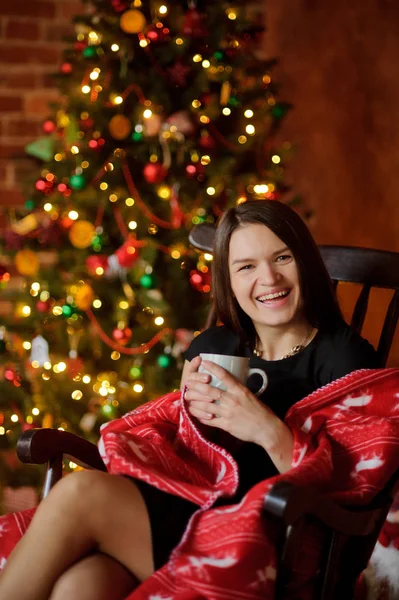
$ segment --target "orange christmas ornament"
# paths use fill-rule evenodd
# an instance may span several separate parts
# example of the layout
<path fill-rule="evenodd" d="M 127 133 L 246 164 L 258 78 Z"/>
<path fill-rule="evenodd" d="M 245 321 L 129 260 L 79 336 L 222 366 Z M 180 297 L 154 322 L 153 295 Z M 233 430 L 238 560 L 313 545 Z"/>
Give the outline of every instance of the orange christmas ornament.
<path fill-rule="evenodd" d="M 126 33 L 132 34 L 136 34 L 142 32 L 146 24 L 146 20 L 144 14 L 140 11 L 136 9 L 131 9 L 126 11 L 121 15 L 120 22 L 120 26 L 122 30 Z"/>
<path fill-rule="evenodd" d="M 21 250 L 16 253 L 14 260 L 16 267 L 18 271 L 21 275 L 29 276 L 33 276 L 38 272 L 40 264 L 36 253 L 30 250 Z"/>
<path fill-rule="evenodd" d="M 92 241 L 93 237 L 95 233 L 95 229 L 94 225 L 90 222 L 86 220 L 77 220 L 71 227 L 69 231 L 69 238 L 73 246 L 79 249 L 83 249 L 89 247 Z"/>
<path fill-rule="evenodd" d="M 91 306 L 94 299 L 94 292 L 92 288 L 89 284 L 83 284 L 78 287 L 78 289 L 75 294 L 75 301 L 76 305 L 79 310 L 84 311 L 88 310 Z"/>
<path fill-rule="evenodd" d="M 109 122 L 108 127 L 111 134 L 114 139 L 119 140 L 125 139 L 131 133 L 132 125 L 128 118 L 122 115 L 114 115 Z"/>

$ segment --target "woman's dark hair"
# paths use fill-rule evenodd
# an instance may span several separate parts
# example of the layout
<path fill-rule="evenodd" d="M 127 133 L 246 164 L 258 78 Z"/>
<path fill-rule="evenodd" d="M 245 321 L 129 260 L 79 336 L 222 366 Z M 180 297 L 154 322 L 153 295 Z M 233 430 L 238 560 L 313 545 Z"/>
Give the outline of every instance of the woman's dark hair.
<path fill-rule="evenodd" d="M 217 318 L 230 329 L 238 334 L 242 342 L 254 341 L 255 329 L 250 318 L 237 303 L 231 288 L 228 257 L 231 236 L 236 229 L 248 224 L 261 224 L 267 227 L 286 244 L 292 253 L 297 265 L 305 315 L 310 324 L 322 330 L 334 330 L 343 320 L 331 281 L 317 246 L 310 232 L 304 222 L 295 211 L 283 203 L 273 200 L 261 200 L 257 201 L 248 201 L 226 211 L 220 220 L 216 231 L 214 247 L 213 276 L 213 294 Z"/>

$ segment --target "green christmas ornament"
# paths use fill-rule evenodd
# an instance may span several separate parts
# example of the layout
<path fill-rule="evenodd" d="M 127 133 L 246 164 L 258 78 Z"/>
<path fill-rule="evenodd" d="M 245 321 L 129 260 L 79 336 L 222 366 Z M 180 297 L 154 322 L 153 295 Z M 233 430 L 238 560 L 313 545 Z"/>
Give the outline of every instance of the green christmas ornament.
<path fill-rule="evenodd" d="M 143 136 L 143 134 L 139 132 L 136 131 L 135 130 L 131 136 L 131 139 L 135 142 L 140 142 L 142 140 Z"/>
<path fill-rule="evenodd" d="M 33 210 L 33 209 L 35 206 L 35 204 L 33 200 L 30 199 L 26 201 L 24 205 L 27 210 Z"/>
<path fill-rule="evenodd" d="M 287 108 L 285 105 L 281 104 L 275 104 L 271 111 L 272 116 L 277 119 L 282 119 L 280 118 L 284 117 L 287 112 Z"/>
<path fill-rule="evenodd" d="M 129 376 L 133 379 L 137 379 L 141 377 L 142 376 L 142 372 L 141 368 L 137 366 L 133 366 L 129 371 Z"/>
<path fill-rule="evenodd" d="M 162 368 L 166 368 L 170 366 L 171 362 L 171 360 L 170 356 L 163 354 L 158 357 L 157 360 L 158 365 Z"/>
<path fill-rule="evenodd" d="M 154 278 L 152 275 L 148 274 L 144 274 L 140 279 L 139 281 L 141 286 L 146 289 L 151 289 L 154 285 Z"/>
<path fill-rule="evenodd" d="M 82 55 L 86 58 L 94 58 L 97 54 L 97 48 L 94 46 L 88 46 L 82 51 Z"/>
<path fill-rule="evenodd" d="M 114 412 L 114 408 L 109 404 L 104 404 L 101 408 L 102 413 L 108 417 L 109 417 L 113 416 Z"/>
<path fill-rule="evenodd" d="M 235 107 L 237 107 L 241 105 L 240 101 L 236 98 L 232 96 L 231 96 L 228 101 L 228 105 Z"/>
<path fill-rule="evenodd" d="M 66 304 L 62 307 L 62 313 L 64 317 L 69 318 L 72 314 L 72 308 L 70 305 Z"/>
<path fill-rule="evenodd" d="M 86 184 L 86 180 L 85 177 L 81 174 L 75 174 L 70 177 L 69 183 L 71 188 L 75 190 L 83 190 Z"/>

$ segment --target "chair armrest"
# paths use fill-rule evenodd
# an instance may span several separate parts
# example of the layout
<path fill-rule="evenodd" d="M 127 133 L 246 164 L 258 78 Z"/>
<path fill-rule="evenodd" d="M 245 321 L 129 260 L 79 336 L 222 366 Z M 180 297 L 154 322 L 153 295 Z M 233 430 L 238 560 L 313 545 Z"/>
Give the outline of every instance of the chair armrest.
<path fill-rule="evenodd" d="M 67 455 L 74 459 L 78 464 L 100 470 L 106 471 L 106 467 L 100 455 L 96 445 L 71 433 L 54 429 L 33 429 L 23 432 L 19 438 L 17 444 L 17 454 L 21 462 L 31 464 L 42 464 L 48 462 L 58 455 Z"/>
<path fill-rule="evenodd" d="M 265 512 L 283 519 L 286 525 L 291 525 L 305 515 L 313 515 L 326 525 L 337 532 L 352 536 L 365 536 L 370 534 L 375 530 L 376 524 L 381 518 L 381 508 L 375 508 L 371 510 L 363 510 L 359 507 L 353 508 L 343 508 L 312 486 L 300 486 L 286 482 L 279 482 L 274 485 L 266 496 L 264 502 L 264 508 Z"/>

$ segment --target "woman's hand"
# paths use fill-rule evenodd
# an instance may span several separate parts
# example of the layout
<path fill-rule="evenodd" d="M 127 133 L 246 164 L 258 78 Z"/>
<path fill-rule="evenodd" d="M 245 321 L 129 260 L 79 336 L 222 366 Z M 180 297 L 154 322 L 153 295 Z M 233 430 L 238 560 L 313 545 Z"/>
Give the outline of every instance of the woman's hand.
<path fill-rule="evenodd" d="M 188 379 L 204 383 L 209 383 L 211 378 L 209 374 L 205 373 L 198 373 L 198 369 L 201 363 L 201 356 L 196 356 L 190 361 L 186 360 L 184 366 L 181 379 L 180 389 L 183 389 Z"/>
<path fill-rule="evenodd" d="M 252 442 L 259 444 L 265 438 L 265 431 L 270 430 L 269 434 L 274 437 L 274 428 L 278 419 L 273 412 L 260 402 L 249 389 L 236 380 L 233 376 L 220 366 L 208 361 L 202 361 L 203 366 L 223 383 L 228 391 L 223 391 L 210 385 L 206 382 L 199 379 L 200 374 L 190 373 L 186 381 L 188 389 L 185 395 L 188 405 L 189 412 L 201 422 L 205 424 L 223 429 L 240 440 Z"/>
<path fill-rule="evenodd" d="M 197 418 L 201 423 L 222 429 L 242 441 L 251 442 L 262 446 L 272 459 L 280 471 L 287 470 L 291 465 L 293 445 L 293 436 L 289 429 L 268 407 L 262 404 L 248 388 L 236 380 L 233 376 L 220 366 L 208 361 L 201 361 L 204 367 L 224 384 L 226 392 L 219 389 L 200 379 L 201 374 L 191 371 L 185 382 L 187 389 L 185 396 L 190 414 Z"/>

